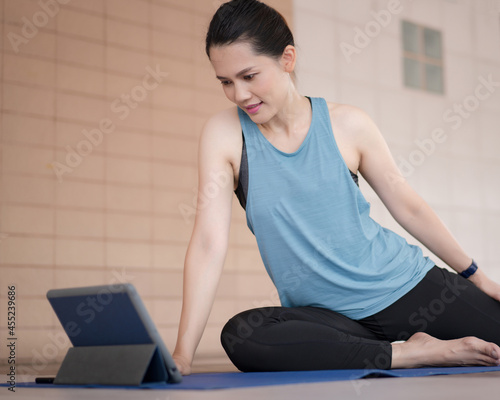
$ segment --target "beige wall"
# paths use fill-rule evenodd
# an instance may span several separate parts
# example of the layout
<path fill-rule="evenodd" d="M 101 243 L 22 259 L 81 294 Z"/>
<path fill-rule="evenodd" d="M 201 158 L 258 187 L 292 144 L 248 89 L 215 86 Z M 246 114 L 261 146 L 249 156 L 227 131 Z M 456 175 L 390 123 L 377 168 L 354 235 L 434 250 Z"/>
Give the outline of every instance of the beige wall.
<path fill-rule="evenodd" d="M 106 284 L 121 280 L 133 283 L 143 298 L 169 348 L 173 350 L 181 305 L 183 260 L 195 217 L 187 212 L 195 206 L 197 185 L 197 139 L 204 121 L 214 112 L 232 105 L 224 97 L 204 53 L 204 34 L 210 18 L 221 1 L 193 0 L 0 0 L 2 40 L 0 70 L 1 77 L 0 250 L 0 337 L 6 337 L 6 295 L 8 285 L 17 285 L 17 358 L 43 374 L 45 364 L 61 362 L 66 346 L 54 345 L 53 337 L 62 331 L 45 297 L 47 290 L 54 288 Z M 246 226 L 244 214 L 235 198 L 230 247 L 218 297 L 199 351 L 200 358 L 222 354 L 218 336 L 223 323 L 237 311 L 254 306 L 277 303 L 275 293 L 263 269 L 253 237 Z M 270 1 L 290 19 L 292 14 L 292 0 Z"/>
<path fill-rule="evenodd" d="M 60 10 L 43 11 L 39 0 L 0 0 L 1 23 L 0 100 L 0 338 L 6 334 L 6 293 L 8 284 L 17 285 L 19 358 L 43 374 L 45 363 L 58 363 L 64 355 L 66 347 L 52 344 L 54 335 L 62 332 L 45 298 L 47 289 L 111 283 L 121 278 L 136 285 L 167 344 L 173 349 L 181 303 L 183 261 L 194 219 L 180 212 L 194 207 L 197 183 L 196 169 L 197 137 L 207 116 L 230 105 L 223 95 L 203 52 L 203 38 L 207 23 L 220 1 L 199 0 L 60 0 Z M 444 128 L 448 138 L 407 177 L 413 186 L 432 205 L 467 249 L 491 275 L 500 281 L 500 260 L 497 254 L 500 220 L 500 156 L 500 89 L 496 89 L 456 130 L 443 119 L 443 113 L 473 93 L 481 77 L 491 76 L 500 83 L 500 43 L 498 1 L 438 0 L 400 1 L 404 9 L 349 63 L 340 51 L 341 42 L 353 43 L 355 28 L 363 29 L 376 12 L 388 7 L 387 0 L 269 0 L 293 22 L 300 58 L 298 77 L 301 93 L 357 105 L 367 111 L 381 128 L 397 160 L 408 160 L 418 148 L 415 141 L 428 138 L 434 128 Z M 222 323 L 239 310 L 277 303 L 276 294 L 264 272 L 253 237 L 246 226 L 244 214 L 235 198 L 230 247 L 216 303 L 197 360 L 223 355 L 218 338 Z M 438 96 L 406 89 L 402 85 L 399 23 L 402 18 L 444 31 L 446 94 Z M 372 204 L 373 217 L 412 240 L 394 222 L 364 182 L 361 187 Z M 143 84 L 149 68 L 169 73 L 156 83 L 151 77 Z M 86 146 L 84 132 L 101 128 L 112 132 L 93 135 L 94 143 Z M 53 165 L 70 161 L 72 168 L 57 179 Z M 80 160 L 69 157 L 67 146 L 90 153 Z M 35 19 L 37 32 L 23 29 L 25 23 Z M 121 103 L 122 95 L 131 95 L 130 107 Z M 6 362 L 0 351 L 0 365 Z M 107 126 L 106 117 L 115 127 Z M 42 0 L 42 5 L 56 1 Z"/>

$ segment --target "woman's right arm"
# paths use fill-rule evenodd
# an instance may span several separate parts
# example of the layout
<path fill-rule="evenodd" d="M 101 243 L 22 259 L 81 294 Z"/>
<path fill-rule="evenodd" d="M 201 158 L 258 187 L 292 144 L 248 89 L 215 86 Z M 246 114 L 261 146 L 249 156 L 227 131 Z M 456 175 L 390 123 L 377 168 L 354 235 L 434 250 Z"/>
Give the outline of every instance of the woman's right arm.
<path fill-rule="evenodd" d="M 199 178 L 197 207 L 194 228 L 185 259 L 184 270 L 183 303 L 176 347 L 173 354 L 174 360 L 183 375 L 191 374 L 191 366 L 196 349 L 200 341 L 212 307 L 227 252 L 231 215 L 234 180 L 233 169 L 230 162 L 227 134 L 228 124 L 223 124 L 223 117 L 215 116 L 205 126 L 200 137 L 198 163 L 198 174 Z"/>

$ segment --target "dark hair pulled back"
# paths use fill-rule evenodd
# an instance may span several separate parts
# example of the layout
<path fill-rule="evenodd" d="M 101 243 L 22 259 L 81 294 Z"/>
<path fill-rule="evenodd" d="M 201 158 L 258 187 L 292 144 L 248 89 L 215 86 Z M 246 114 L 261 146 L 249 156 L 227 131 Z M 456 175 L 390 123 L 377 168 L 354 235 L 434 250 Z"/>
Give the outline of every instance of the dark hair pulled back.
<path fill-rule="evenodd" d="M 210 59 L 210 47 L 228 45 L 237 42 L 249 42 L 257 55 L 266 55 L 275 58 L 279 58 L 283 53 L 287 45 L 294 45 L 294 40 L 293 35 L 284 18 L 278 11 L 259 1 L 255 0 L 232 0 L 221 5 L 214 15 L 209 27 L 206 39 L 206 53 Z"/>

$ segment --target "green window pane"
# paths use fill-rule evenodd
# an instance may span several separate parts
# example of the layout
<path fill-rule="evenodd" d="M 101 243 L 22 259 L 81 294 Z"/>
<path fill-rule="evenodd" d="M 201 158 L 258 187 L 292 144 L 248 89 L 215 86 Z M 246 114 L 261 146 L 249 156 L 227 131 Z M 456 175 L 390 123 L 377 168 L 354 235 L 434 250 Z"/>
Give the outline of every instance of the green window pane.
<path fill-rule="evenodd" d="M 418 27 L 415 25 L 406 21 L 402 21 L 403 41 L 403 46 L 404 50 L 410 52 L 415 53 L 419 53 L 419 47 Z"/>
<path fill-rule="evenodd" d="M 412 59 L 404 58 L 404 76 L 405 86 L 409 87 L 420 88 L 422 87 L 421 79 L 420 66 L 419 62 Z"/>
<path fill-rule="evenodd" d="M 442 59 L 442 43 L 441 32 L 432 29 L 424 28 L 424 39 L 425 55 L 432 58 L 438 59 Z"/>
<path fill-rule="evenodd" d="M 426 84 L 426 89 L 433 92 L 440 93 L 444 93 L 443 76 L 443 72 L 442 67 L 429 64 L 425 64 Z"/>

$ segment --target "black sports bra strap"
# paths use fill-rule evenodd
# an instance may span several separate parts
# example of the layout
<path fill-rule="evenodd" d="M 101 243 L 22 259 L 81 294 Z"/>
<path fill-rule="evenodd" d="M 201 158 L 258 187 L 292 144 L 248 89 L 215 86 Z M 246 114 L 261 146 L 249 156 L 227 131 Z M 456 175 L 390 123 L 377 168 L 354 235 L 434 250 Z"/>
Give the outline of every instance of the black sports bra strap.
<path fill-rule="evenodd" d="M 248 162 L 245 138 L 242 130 L 242 139 L 243 143 L 242 148 L 242 154 L 240 166 L 239 176 L 237 190 L 236 188 L 235 193 L 242 207 L 246 210 L 246 202 L 248 190 L 248 180 L 249 176 L 248 171 Z"/>

